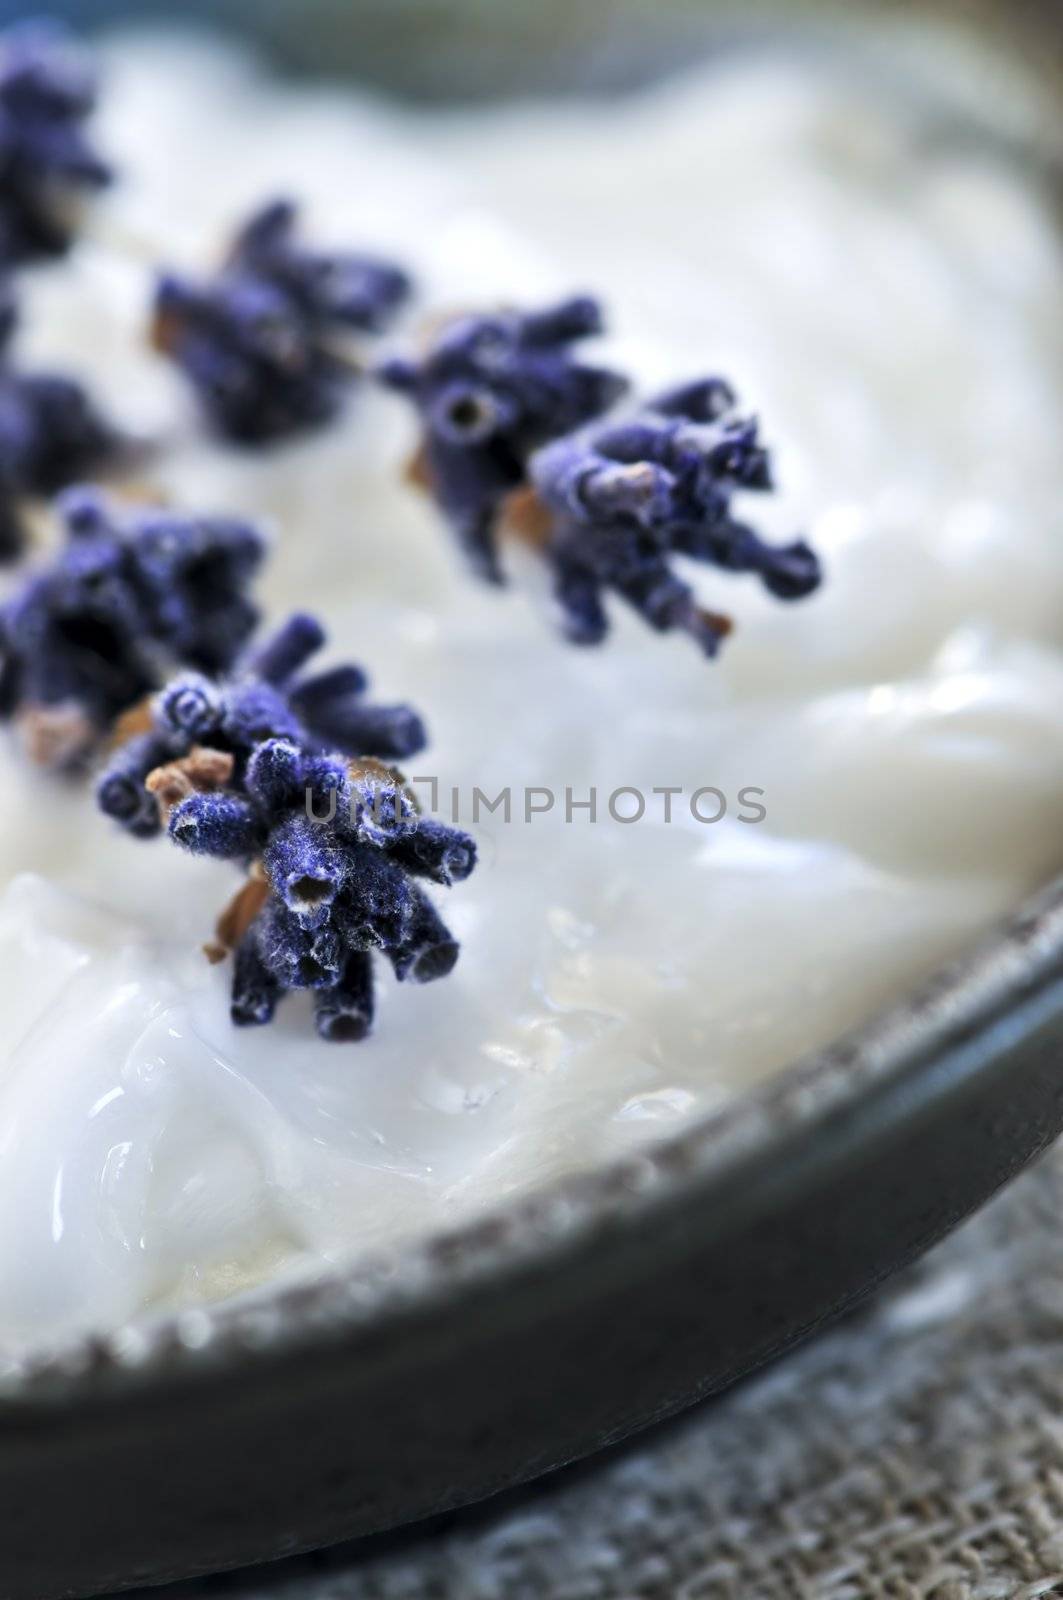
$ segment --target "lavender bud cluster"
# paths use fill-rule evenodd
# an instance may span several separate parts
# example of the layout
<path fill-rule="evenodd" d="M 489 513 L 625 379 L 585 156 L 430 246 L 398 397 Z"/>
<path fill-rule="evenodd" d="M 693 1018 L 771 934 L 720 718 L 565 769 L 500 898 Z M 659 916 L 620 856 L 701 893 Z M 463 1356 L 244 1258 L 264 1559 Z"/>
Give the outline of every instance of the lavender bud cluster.
<path fill-rule="evenodd" d="M 357 667 L 343 665 L 307 675 L 303 667 L 325 640 L 316 619 L 297 614 L 231 678 L 215 682 L 194 673 L 177 676 L 154 700 L 151 728 L 120 748 L 101 778 L 96 792 L 102 809 L 139 837 L 159 831 L 163 818 L 171 839 L 193 854 L 232 860 L 251 875 L 219 927 L 219 952 L 234 950 L 231 1014 L 236 1025 L 268 1024 L 282 995 L 299 988 L 313 990 L 317 1032 L 328 1040 L 356 1040 L 368 1033 L 374 1016 L 372 952 L 381 952 L 400 981 L 428 982 L 452 971 L 459 948 L 421 884 L 449 885 L 467 878 L 476 861 L 470 837 L 433 819 L 421 818 L 399 775 L 380 760 L 415 754 L 425 743 L 424 725 L 407 706 L 374 707 L 363 700 L 367 680 Z"/>

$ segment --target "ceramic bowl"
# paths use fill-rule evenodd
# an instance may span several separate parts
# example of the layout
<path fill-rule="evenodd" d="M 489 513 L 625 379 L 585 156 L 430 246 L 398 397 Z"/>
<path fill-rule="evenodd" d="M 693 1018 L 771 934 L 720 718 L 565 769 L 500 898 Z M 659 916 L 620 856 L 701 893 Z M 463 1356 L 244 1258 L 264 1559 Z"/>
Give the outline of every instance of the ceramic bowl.
<path fill-rule="evenodd" d="M 642 1156 L 559 1184 L 484 1221 L 391 1258 L 359 1261 L 314 1285 L 119 1331 L 0 1376 L 0 1600 L 50 1600 L 249 1563 L 402 1524 L 488 1495 L 603 1447 L 735 1381 L 853 1303 L 949 1230 L 1048 1145 L 1063 1126 L 1063 882 L 1030 903 L 1007 928 L 868 1026 Z M 417 78 L 440 90 L 440 66 L 414 24 L 420 7 L 340 8 L 312 0 L 301 6 L 224 7 L 228 21 L 258 25 L 277 44 L 308 59 L 331 38 L 333 67 L 360 53 L 383 81 Z M 735 13 L 719 7 L 661 5 L 658 56 L 675 40 L 732 38 Z M 495 25 L 496 56 L 545 73 L 541 33 L 516 8 Z M 1025 4 L 1008 10 L 1011 40 L 1033 41 L 1041 17 L 1040 70 L 1055 72 L 1049 12 Z M 1037 116 L 1016 122 L 1014 158 L 1035 162 L 1051 182 L 1056 148 Z M 598 21 L 628 10 L 590 4 L 567 53 L 560 9 L 547 7 L 559 30 L 552 46 L 570 75 Z M 483 7 L 449 8 L 461 38 L 487 27 Z M 618 78 L 629 72 L 626 40 L 643 34 L 610 33 Z M 108 9 L 66 2 L 74 16 Z"/>

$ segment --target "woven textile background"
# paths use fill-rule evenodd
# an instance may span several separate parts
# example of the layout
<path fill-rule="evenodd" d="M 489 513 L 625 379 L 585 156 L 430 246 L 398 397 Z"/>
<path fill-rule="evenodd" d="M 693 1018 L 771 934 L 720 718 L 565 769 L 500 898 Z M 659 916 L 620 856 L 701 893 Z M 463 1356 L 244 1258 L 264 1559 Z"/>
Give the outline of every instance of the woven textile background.
<path fill-rule="evenodd" d="M 160 1600 L 410 1600 L 888 1600 L 1029 1600 L 1063 1591 L 1063 1153 L 1057 1150 L 865 1310 L 736 1391 L 602 1461 L 424 1532 L 237 1575 L 151 1592 Z"/>

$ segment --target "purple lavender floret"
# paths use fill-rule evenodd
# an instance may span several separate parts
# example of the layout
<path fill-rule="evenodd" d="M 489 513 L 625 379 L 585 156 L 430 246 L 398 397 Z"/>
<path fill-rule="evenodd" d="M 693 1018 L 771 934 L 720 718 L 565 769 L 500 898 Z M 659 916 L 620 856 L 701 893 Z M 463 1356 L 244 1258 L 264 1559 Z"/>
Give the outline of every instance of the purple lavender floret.
<path fill-rule="evenodd" d="M 218 931 L 235 953 L 230 1015 L 237 1025 L 265 1025 L 282 997 L 293 989 L 313 990 L 317 1031 L 333 1041 L 361 1039 L 374 1019 L 372 952 L 384 954 L 400 981 L 428 982 L 450 972 L 459 948 L 420 883 L 449 886 L 468 877 L 476 862 L 475 846 L 467 834 L 419 814 L 399 775 L 371 757 L 360 728 L 369 727 L 379 755 L 411 754 L 424 743 L 423 725 L 408 708 L 392 708 L 390 734 L 379 736 L 389 714 L 379 710 L 371 719 L 357 709 L 366 681 L 356 669 L 335 668 L 308 678 L 302 669 L 323 638 L 314 619 L 296 615 L 253 657 L 245 673 L 217 684 L 193 674 L 180 675 L 155 698 L 152 732 L 118 751 L 98 785 L 103 809 L 141 837 L 147 803 L 163 805 L 170 838 L 191 853 L 234 861 L 252 874 Z M 336 742 L 330 735 L 342 725 L 346 739 Z"/>
<path fill-rule="evenodd" d="M 673 557 L 688 557 L 734 573 L 755 573 L 772 596 L 793 601 L 812 593 L 822 580 L 819 559 L 804 541 L 772 546 L 731 512 L 737 490 L 764 491 L 772 487 L 770 461 L 755 421 L 736 414 L 733 392 L 719 379 L 707 379 L 667 392 L 628 418 L 598 424 L 552 443 L 532 457 L 530 472 L 535 489 L 553 518 L 547 550 L 566 634 L 577 644 L 599 644 L 609 629 L 603 595 L 614 591 L 656 630 L 686 630 L 710 657 L 731 626 L 727 619 L 700 607 L 692 589 L 673 571 Z"/>
<path fill-rule="evenodd" d="M 382 382 L 412 398 L 424 428 L 423 465 L 429 486 L 475 571 L 489 582 L 503 582 L 497 551 L 497 524 L 503 500 L 526 481 L 528 459 L 534 449 L 601 414 L 626 390 L 626 382 L 618 373 L 579 361 L 571 348 L 577 341 L 602 332 L 601 310 L 597 300 L 582 295 L 529 314 L 512 311 L 458 317 L 441 329 L 420 361 L 393 358 L 378 369 Z"/>
<path fill-rule="evenodd" d="M 54 23 L 40 21 L 21 24 L 0 37 L 0 265 L 6 267 L 65 252 L 73 237 L 77 197 L 84 191 L 101 188 L 111 180 L 111 169 L 92 148 L 84 126 L 96 102 L 95 74 L 64 28 Z"/>
<path fill-rule="evenodd" d="M 78 382 L 61 374 L 21 371 L 10 364 L 10 345 L 17 321 L 14 301 L 8 292 L 0 289 L 0 563 L 16 559 L 25 546 L 24 502 L 27 498 L 51 494 L 120 458 L 127 444 Z"/>
<path fill-rule="evenodd" d="M 158 687 L 175 665 L 187 665 L 212 674 L 229 669 L 257 623 L 257 611 L 247 593 L 265 551 L 261 537 L 250 524 L 230 518 L 193 516 L 151 508 L 121 514 L 93 489 L 68 490 L 58 501 L 66 541 L 49 565 L 31 574 L 0 612 L 0 717 L 38 719 L 66 715 L 81 727 L 81 738 L 70 759 L 81 759 L 123 713 Z"/>
<path fill-rule="evenodd" d="M 340 342 L 344 332 L 373 333 L 384 327 L 410 293 L 407 274 L 389 262 L 364 254 L 314 252 L 295 239 L 296 207 L 283 199 L 265 206 L 241 229 L 221 271 L 210 282 L 197 283 L 170 273 L 160 277 L 155 296 L 152 335 L 156 347 L 175 361 L 194 386 L 211 425 L 226 439 L 245 445 L 262 445 L 322 426 L 336 415 L 358 370 Z"/>

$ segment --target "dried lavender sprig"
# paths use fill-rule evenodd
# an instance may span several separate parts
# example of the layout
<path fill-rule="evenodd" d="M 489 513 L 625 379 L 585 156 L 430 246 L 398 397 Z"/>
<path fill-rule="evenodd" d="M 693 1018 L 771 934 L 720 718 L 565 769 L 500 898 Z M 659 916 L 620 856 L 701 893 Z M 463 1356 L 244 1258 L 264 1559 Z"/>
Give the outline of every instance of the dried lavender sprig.
<path fill-rule="evenodd" d="M 0 287 L 0 563 L 16 559 L 25 547 L 24 504 L 27 498 L 50 494 L 120 460 L 130 445 L 98 408 L 79 382 L 59 373 L 22 371 L 11 364 L 11 343 L 17 324 L 17 310 L 9 287 Z"/>
<path fill-rule="evenodd" d="M 238 519 L 194 516 L 156 509 L 121 512 L 93 488 L 68 490 L 57 503 L 66 541 L 48 565 L 30 574 L 16 594 L 0 610 L 0 716 L 18 720 L 33 754 L 45 764 L 64 766 L 80 762 L 110 732 L 115 720 L 159 686 L 176 665 L 185 664 L 210 673 L 230 668 L 255 627 L 258 613 L 247 593 L 265 550 L 256 528 Z"/>
<path fill-rule="evenodd" d="M 85 124 L 96 103 L 95 74 L 65 28 L 53 22 L 35 21 L 16 26 L 0 37 L 0 266 L 6 267 L 65 252 L 75 232 L 78 197 L 85 191 L 99 189 L 111 180 L 111 169 L 89 143 Z"/>
<path fill-rule="evenodd" d="M 601 308 L 596 300 L 582 295 L 533 312 L 506 311 L 457 317 L 442 327 L 419 360 L 397 358 L 384 362 L 378 370 L 383 383 L 409 396 L 416 406 L 425 433 L 418 474 L 441 507 L 474 571 L 490 582 L 504 581 L 497 549 L 498 516 L 506 496 L 526 481 L 527 462 L 533 449 L 604 412 L 628 386 L 618 373 L 580 361 L 571 347 L 580 340 L 602 332 Z"/>
<path fill-rule="evenodd" d="M 336 415 L 357 372 L 355 362 L 338 347 L 338 336 L 345 331 L 372 333 L 385 326 L 410 292 L 410 281 L 402 269 L 382 259 L 355 252 L 317 252 L 296 239 L 297 209 L 288 199 L 267 203 L 240 229 L 220 273 L 203 284 L 167 272 L 158 280 L 151 333 L 155 346 L 177 363 L 195 388 L 208 421 L 225 439 L 245 445 L 262 445 L 324 425 Z"/>
<path fill-rule="evenodd" d="M 804 541 L 772 546 L 732 514 L 733 497 L 738 490 L 764 491 L 772 487 L 770 463 L 755 421 L 735 412 L 733 392 L 719 379 L 706 379 L 670 391 L 623 420 L 601 422 L 551 443 L 532 458 L 529 475 L 550 519 L 545 547 L 567 636 L 575 643 L 598 644 L 609 630 L 604 594 L 615 592 L 656 630 L 685 630 L 711 657 L 730 628 L 729 620 L 700 606 L 692 589 L 672 568 L 673 557 L 686 556 L 735 573 L 754 573 L 776 598 L 795 601 L 811 593 L 822 580 L 819 559 Z"/>
<path fill-rule="evenodd" d="M 192 853 L 233 860 L 252 874 L 220 924 L 218 954 L 235 951 L 230 1015 L 237 1025 L 268 1024 L 283 994 L 297 988 L 314 990 L 317 1030 L 333 1041 L 363 1038 L 373 1022 L 372 950 L 384 954 L 400 980 L 426 982 L 447 975 L 457 959 L 458 946 L 417 880 L 446 885 L 466 879 L 475 865 L 475 845 L 467 835 L 418 813 L 398 774 L 366 755 L 354 715 L 346 717 L 347 741 L 337 749 L 317 736 L 315 718 L 332 729 L 344 720 L 328 706 L 358 698 L 366 683 L 358 669 L 335 668 L 310 679 L 300 674 L 323 637 L 314 619 L 297 615 L 257 652 L 244 673 L 219 683 L 182 674 L 155 697 L 151 730 L 116 753 L 98 786 L 102 809 L 140 837 L 158 829 L 164 817 L 171 839 Z M 412 754 L 423 742 L 423 726 L 408 708 L 392 708 L 388 750 Z M 373 727 L 379 730 L 388 715 L 378 708 Z M 144 824 L 154 805 L 155 830 Z"/>

